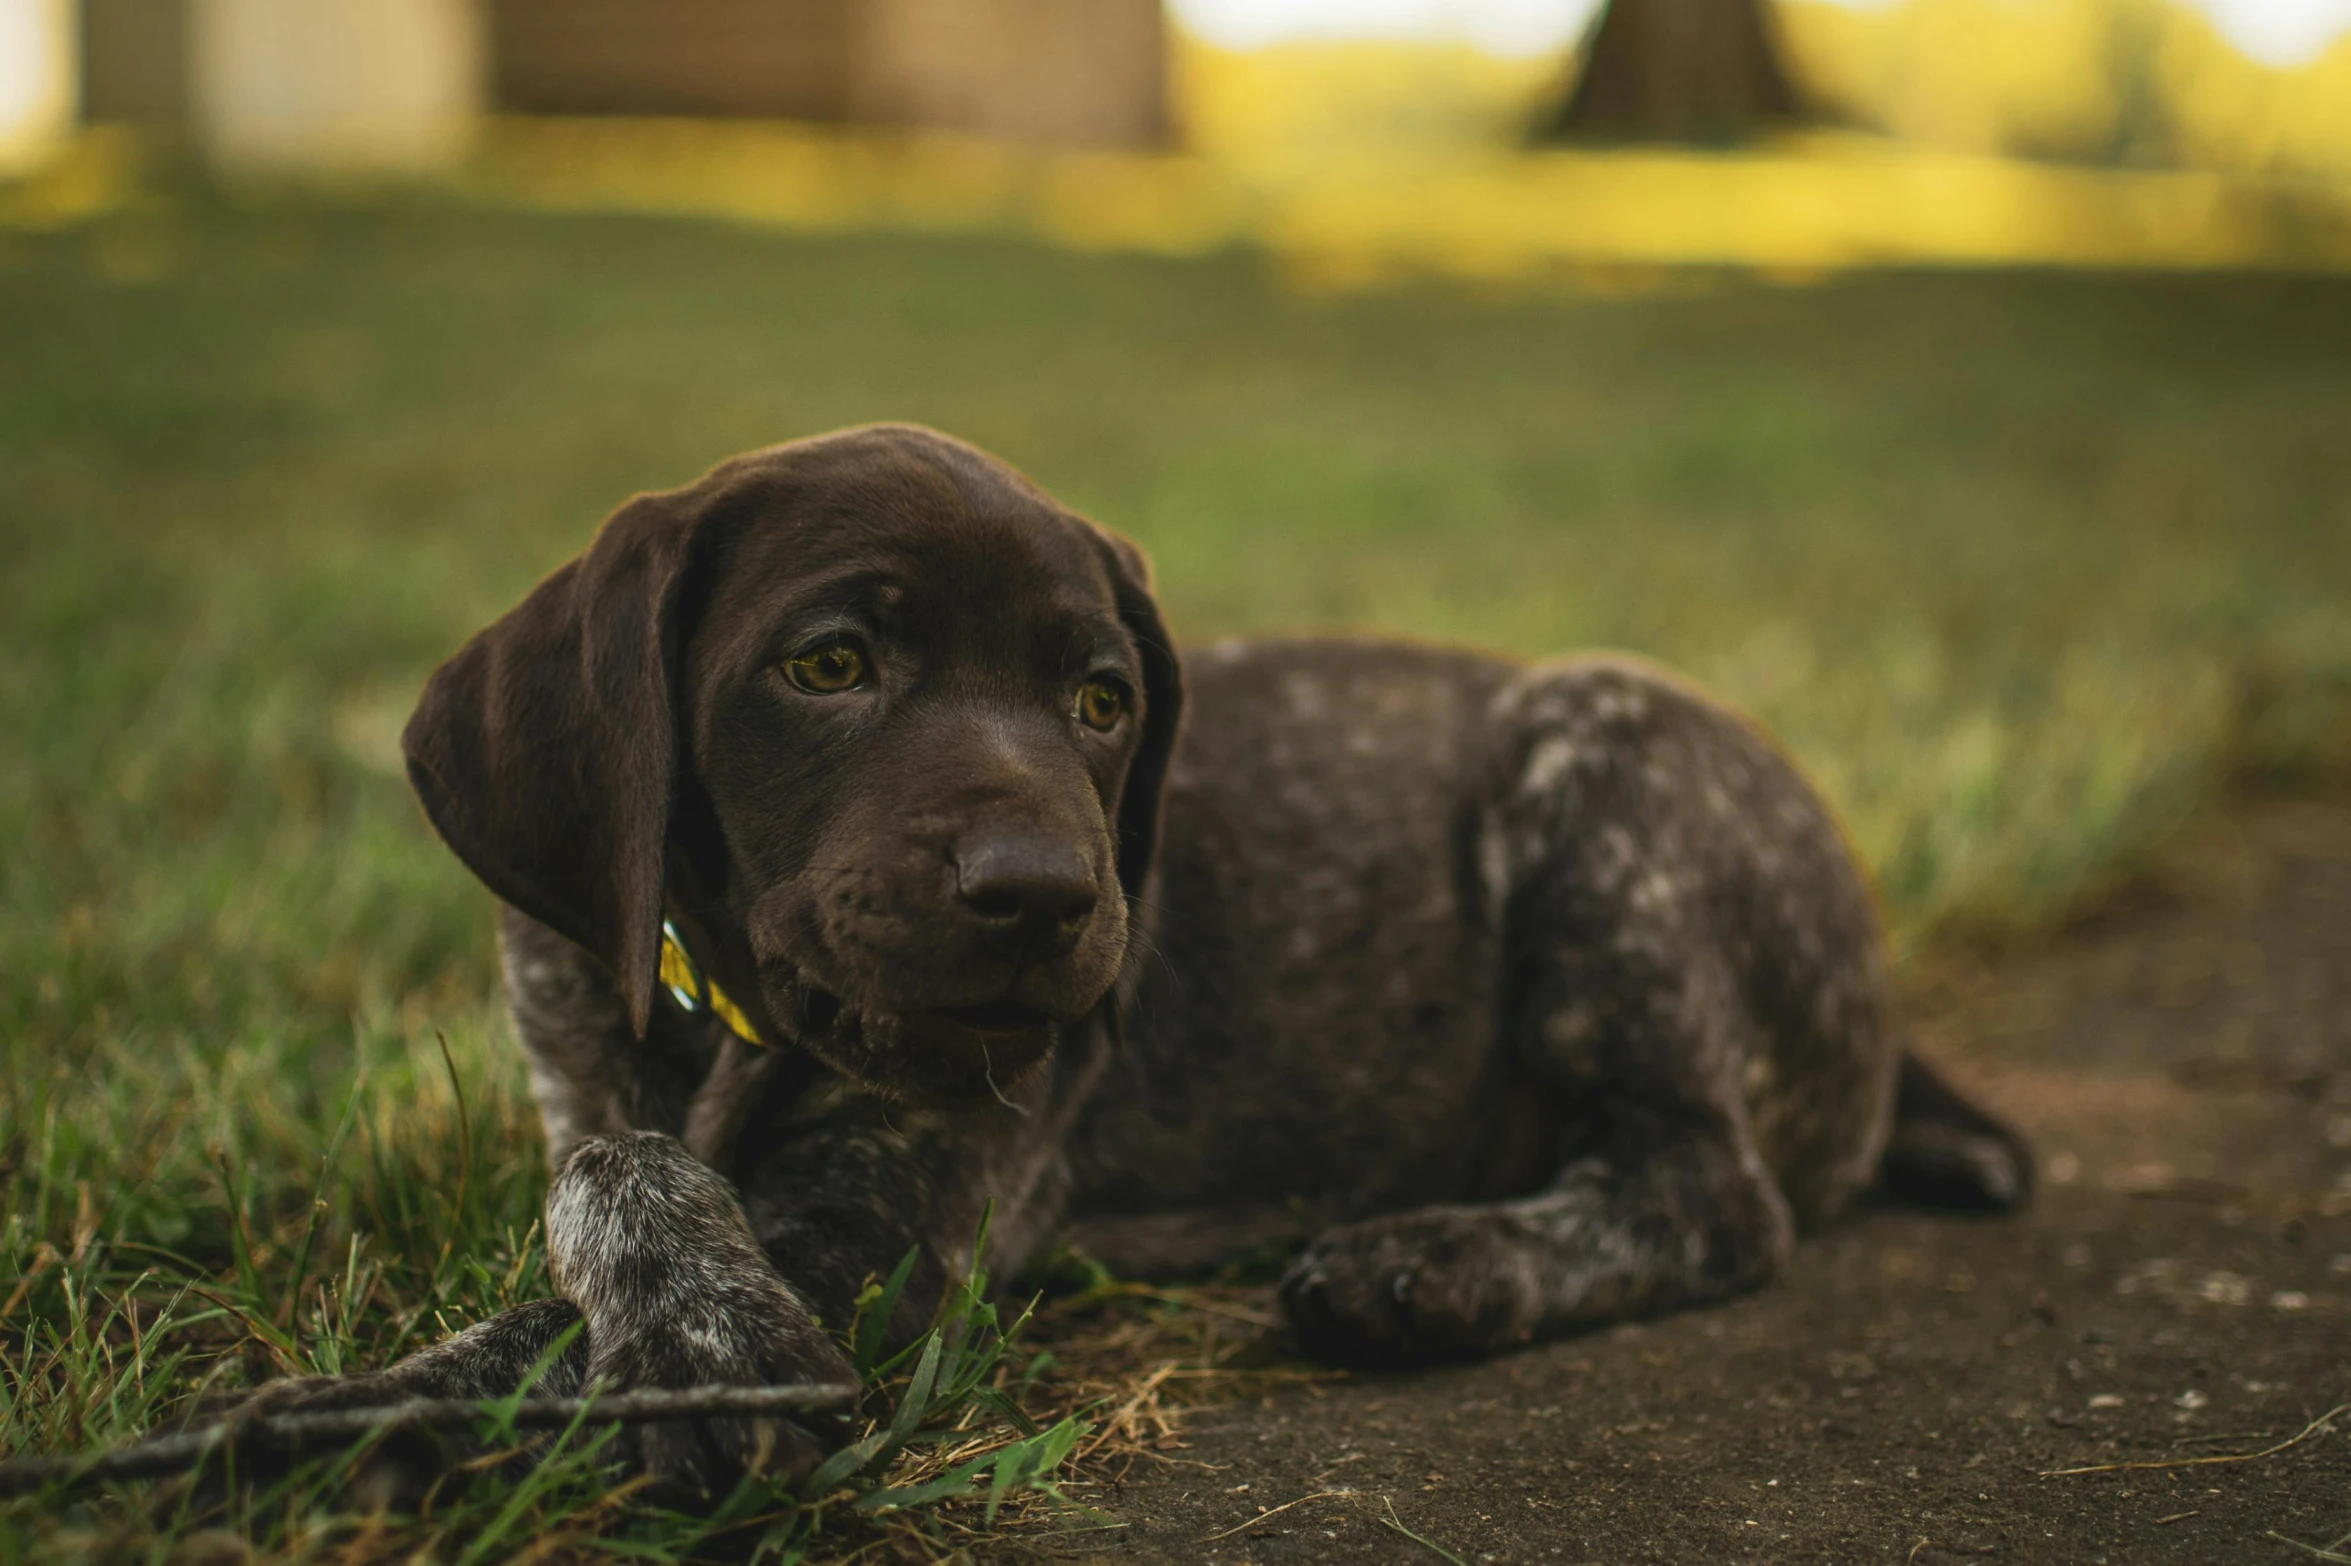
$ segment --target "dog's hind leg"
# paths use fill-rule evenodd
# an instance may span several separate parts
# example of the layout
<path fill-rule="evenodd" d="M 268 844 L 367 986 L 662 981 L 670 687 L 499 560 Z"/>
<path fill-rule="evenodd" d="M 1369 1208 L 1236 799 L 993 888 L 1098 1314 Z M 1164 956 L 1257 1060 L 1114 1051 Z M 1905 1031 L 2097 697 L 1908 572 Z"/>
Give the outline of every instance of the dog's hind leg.
<path fill-rule="evenodd" d="M 1623 661 L 1597 660 L 1529 671 L 1496 697 L 1492 758 L 1468 867 L 1500 936 L 1500 1047 L 1559 1103 L 1562 1126 L 1544 1189 L 1498 1203 L 1425 1208 L 1331 1230 L 1310 1247 L 1285 1284 L 1285 1299 L 1309 1349 L 1335 1358 L 1389 1362 L 1484 1353 L 1528 1338 L 1714 1299 L 1761 1284 L 1781 1264 L 1797 1226 L 1825 1216 L 1873 1179 L 1892 1113 L 1894 1061 L 1871 907 L 1831 821 L 1791 765 L 1749 726 L 1654 672 Z"/>
<path fill-rule="evenodd" d="M 1598 1085 L 1586 1099 L 1572 1157 L 1543 1191 L 1510 1201 L 1428 1207 L 1340 1227 L 1317 1238 L 1284 1281 L 1283 1296 L 1306 1349 L 1322 1357 L 1357 1364 L 1399 1364 L 1482 1355 L 1541 1336 L 1697 1303 L 1755 1287 L 1773 1275 L 1793 1241 L 1794 1219 L 1757 1152 L 1735 1084 L 1694 1074 L 1674 1093 L 1661 1081 L 1640 1092 Z M 1653 1034 L 1650 1046 L 1696 1062 L 1715 1050 Z M 1672 1025 L 1679 1007 L 1663 1006 L 1654 1020 Z"/>
<path fill-rule="evenodd" d="M 1994 1212 L 2018 1211 L 2029 1199 L 2036 1174 L 2030 1151 L 2017 1134 L 1960 1096 L 1915 1056 L 1906 1054 L 1901 1062 L 1893 1131 L 1880 1167 L 1880 1181 L 1889 1195 L 1926 1205 Z"/>

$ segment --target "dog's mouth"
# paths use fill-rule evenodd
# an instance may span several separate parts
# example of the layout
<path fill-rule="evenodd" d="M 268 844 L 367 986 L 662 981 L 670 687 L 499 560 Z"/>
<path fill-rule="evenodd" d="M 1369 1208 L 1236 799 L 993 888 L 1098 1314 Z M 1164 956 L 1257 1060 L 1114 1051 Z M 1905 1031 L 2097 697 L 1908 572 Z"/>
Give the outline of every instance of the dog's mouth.
<path fill-rule="evenodd" d="M 901 1023 L 920 1022 L 930 1029 L 945 1027 L 986 1035 L 1018 1036 L 1050 1030 L 1056 1019 L 1047 1012 L 1007 996 L 975 1005 L 917 1009 L 898 1014 Z M 846 1008 L 842 999 L 829 991 L 811 987 L 801 990 L 799 1008 L 803 1034 L 820 1038 L 834 1033 L 842 1024 Z M 853 1025 L 861 1019 L 849 1018 Z"/>
<path fill-rule="evenodd" d="M 1057 1021 L 1054 1014 L 1007 996 L 977 1004 L 884 1012 L 849 1006 L 837 993 L 805 986 L 798 998 L 801 1041 L 854 1075 L 894 1090 L 953 1099 L 1002 1092 L 1053 1048 Z"/>
<path fill-rule="evenodd" d="M 1006 997 L 979 1005 L 907 1011 L 881 1029 L 913 1060 L 919 1060 L 928 1085 L 939 1096 L 951 1099 L 991 1094 L 998 1098 L 1052 1050 L 1056 1032 L 1051 1016 Z"/>
<path fill-rule="evenodd" d="M 1084 1029 L 1109 994 L 1116 973 L 1101 971 L 1103 953 L 1090 951 L 1032 965 L 960 959 L 954 950 L 867 948 L 852 943 L 841 953 L 815 940 L 761 949 L 754 943 L 757 984 L 776 1035 L 850 1082 L 893 1100 L 951 1106 L 1036 1091 L 1034 1077 L 1063 1045 L 1092 1038 Z"/>
<path fill-rule="evenodd" d="M 1043 1012 L 1007 997 L 974 1006 L 934 1009 L 925 1014 L 982 1034 L 1016 1035 L 1045 1030 L 1054 1020 Z"/>

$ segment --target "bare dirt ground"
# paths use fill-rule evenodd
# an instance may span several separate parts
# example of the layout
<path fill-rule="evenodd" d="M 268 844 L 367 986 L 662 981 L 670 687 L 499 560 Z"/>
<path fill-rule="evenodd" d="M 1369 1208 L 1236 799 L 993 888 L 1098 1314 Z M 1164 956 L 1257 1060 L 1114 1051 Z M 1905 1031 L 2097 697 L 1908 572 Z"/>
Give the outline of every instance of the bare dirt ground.
<path fill-rule="evenodd" d="M 2043 1163 L 2043 1195 L 2021 1220 L 1985 1221 L 1877 1208 L 1804 1243 L 1781 1282 L 1734 1304 L 1539 1347 L 1496 1363 L 1411 1376 L 1342 1379 L 1191 1415 L 1181 1447 L 1083 1495 L 1117 1528 L 1068 1539 L 1056 1550 L 1139 1561 L 1842 1561 L 2291 1562 L 2351 1531 L 2351 1423 L 2255 1461 L 2046 1477 L 2067 1466 L 2208 1459 L 2285 1442 L 2351 1393 L 2351 800 L 2259 804 L 2194 839 L 2166 865 L 2158 889 L 2035 952 L 1971 968 L 1947 965 L 1908 997 L 1919 1047 L 2031 1135 Z"/>

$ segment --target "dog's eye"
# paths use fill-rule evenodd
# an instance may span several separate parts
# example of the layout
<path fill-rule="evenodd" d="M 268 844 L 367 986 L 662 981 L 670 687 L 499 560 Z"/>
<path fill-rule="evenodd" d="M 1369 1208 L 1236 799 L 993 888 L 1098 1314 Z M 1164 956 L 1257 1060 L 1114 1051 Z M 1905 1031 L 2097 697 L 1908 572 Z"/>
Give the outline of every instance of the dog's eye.
<path fill-rule="evenodd" d="M 866 662 L 861 650 L 846 640 L 834 640 L 809 649 L 788 660 L 784 666 L 787 676 L 798 689 L 815 694 L 835 694 L 852 689 L 863 683 L 866 673 Z"/>
<path fill-rule="evenodd" d="M 1105 732 L 1115 727 L 1124 713 L 1127 699 L 1125 691 L 1114 682 L 1097 678 L 1086 682 L 1079 690 L 1073 714 L 1086 726 Z"/>

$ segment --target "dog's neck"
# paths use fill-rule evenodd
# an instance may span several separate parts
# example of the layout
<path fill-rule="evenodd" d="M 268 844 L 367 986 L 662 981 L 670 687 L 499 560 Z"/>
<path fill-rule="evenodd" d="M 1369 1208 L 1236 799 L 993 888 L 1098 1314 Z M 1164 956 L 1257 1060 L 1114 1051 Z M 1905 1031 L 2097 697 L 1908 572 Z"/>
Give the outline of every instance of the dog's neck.
<path fill-rule="evenodd" d="M 674 919 L 664 920 L 659 958 L 659 978 L 675 1003 L 690 1015 L 706 1012 L 720 1019 L 741 1042 L 764 1049 L 772 1044 L 721 985 L 694 960 Z"/>

